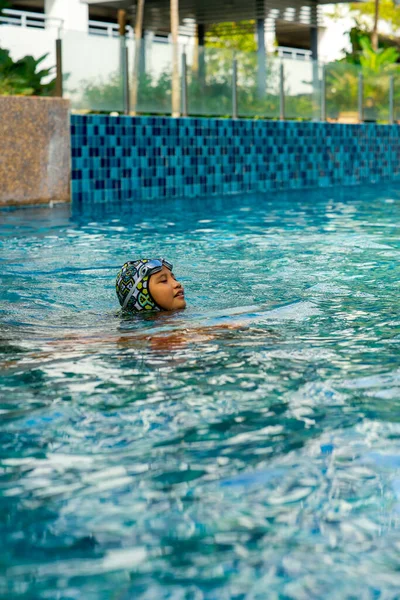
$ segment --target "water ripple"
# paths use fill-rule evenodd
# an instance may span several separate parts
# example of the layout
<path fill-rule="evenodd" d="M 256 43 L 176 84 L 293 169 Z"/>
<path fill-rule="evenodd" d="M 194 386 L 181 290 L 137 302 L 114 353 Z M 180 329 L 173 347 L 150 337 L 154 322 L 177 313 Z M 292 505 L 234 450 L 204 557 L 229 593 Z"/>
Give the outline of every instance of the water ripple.
<path fill-rule="evenodd" d="M 6 252 L 1 253 L 0 332 L 0 504 L 0 594 L 1 598 L 91 600 L 221 600 L 383 598 L 398 599 L 399 579 L 400 474 L 399 355 L 400 324 L 398 310 L 400 196 L 396 188 L 363 190 L 324 190 L 315 193 L 167 202 L 153 217 L 146 206 L 34 209 L 3 212 L 0 231 Z M 122 317 L 116 304 L 113 278 L 118 265 L 138 254 L 168 256 L 186 287 L 189 307 L 185 313 Z"/>

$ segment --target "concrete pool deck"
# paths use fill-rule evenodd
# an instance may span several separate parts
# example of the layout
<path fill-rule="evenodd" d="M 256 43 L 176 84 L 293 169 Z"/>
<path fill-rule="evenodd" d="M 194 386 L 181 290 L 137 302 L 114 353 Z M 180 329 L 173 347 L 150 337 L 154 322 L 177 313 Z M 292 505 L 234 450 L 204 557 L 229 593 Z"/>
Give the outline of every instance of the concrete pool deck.
<path fill-rule="evenodd" d="M 0 161 L 0 206 L 12 206 L 70 201 L 70 138 L 69 101 L 57 98 L 28 97 L 18 96 L 0 96 L 0 138 L 1 142 Z"/>

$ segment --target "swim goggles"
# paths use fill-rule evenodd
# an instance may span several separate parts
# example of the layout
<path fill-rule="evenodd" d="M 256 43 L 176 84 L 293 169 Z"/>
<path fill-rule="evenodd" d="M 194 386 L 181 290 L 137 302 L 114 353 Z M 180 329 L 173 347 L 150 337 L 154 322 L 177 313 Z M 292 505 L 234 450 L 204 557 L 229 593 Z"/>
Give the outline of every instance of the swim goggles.
<path fill-rule="evenodd" d="M 160 259 L 151 259 L 145 262 L 140 266 L 139 273 L 141 277 L 149 276 L 162 270 L 163 266 L 167 267 L 171 272 L 173 268 L 173 264 L 162 258 Z"/>

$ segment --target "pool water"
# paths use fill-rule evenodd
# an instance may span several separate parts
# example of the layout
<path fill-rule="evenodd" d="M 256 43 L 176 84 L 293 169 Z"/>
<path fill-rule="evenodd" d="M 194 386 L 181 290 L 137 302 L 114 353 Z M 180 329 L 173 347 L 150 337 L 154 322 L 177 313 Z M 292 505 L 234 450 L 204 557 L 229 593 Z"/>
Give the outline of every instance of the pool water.
<path fill-rule="evenodd" d="M 0 211 L 0 418 L 0 596 L 5 598 L 110 600 L 293 599 L 398 598 L 400 582 L 400 283 L 400 191 L 391 187 L 339 190 L 163 202 L 153 205 L 36 208 Z M 119 315 L 114 286 L 116 271 L 127 258 L 162 255 L 171 260 L 186 290 L 187 311 L 130 318 Z"/>

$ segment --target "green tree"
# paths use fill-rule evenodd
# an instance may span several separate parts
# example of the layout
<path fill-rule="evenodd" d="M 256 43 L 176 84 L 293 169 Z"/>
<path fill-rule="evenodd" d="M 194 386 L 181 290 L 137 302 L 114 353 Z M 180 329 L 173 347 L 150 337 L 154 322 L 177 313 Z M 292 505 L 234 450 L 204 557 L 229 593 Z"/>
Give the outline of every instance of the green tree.
<path fill-rule="evenodd" d="M 396 69 L 396 64 L 400 55 L 398 51 L 394 48 L 381 48 L 376 51 L 372 48 L 372 43 L 369 38 L 364 37 L 360 41 L 362 52 L 359 58 L 360 64 L 364 72 L 378 74 L 392 72 Z"/>
<path fill-rule="evenodd" d="M 234 51 L 247 52 L 256 52 L 257 48 L 257 43 L 255 33 L 255 21 L 242 21 L 238 22 L 232 22 L 216 24 L 209 28 L 205 37 L 206 47 L 223 48 Z"/>
<path fill-rule="evenodd" d="M 400 28 L 400 7 L 395 4 L 393 0 L 379 0 L 379 18 L 389 23 L 394 30 Z M 351 9 L 357 17 L 367 17 L 367 20 L 364 19 L 364 25 L 368 26 L 373 23 L 376 10 L 376 0 L 369 0 L 371 1 L 351 4 Z"/>
<path fill-rule="evenodd" d="M 343 113 L 356 113 L 358 108 L 358 98 L 359 72 L 363 74 L 363 89 L 365 118 L 373 120 L 388 120 L 390 75 L 395 75 L 398 71 L 397 61 L 400 55 L 396 48 L 381 48 L 375 52 L 372 47 L 372 43 L 369 36 L 365 35 L 359 38 L 360 52 L 348 54 L 343 60 L 327 65 L 326 70 L 326 80 L 327 84 L 326 93 L 327 111 L 328 115 L 334 118 Z M 399 100 L 399 87 L 395 86 L 395 100 Z"/>

